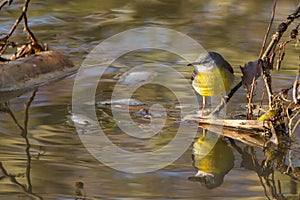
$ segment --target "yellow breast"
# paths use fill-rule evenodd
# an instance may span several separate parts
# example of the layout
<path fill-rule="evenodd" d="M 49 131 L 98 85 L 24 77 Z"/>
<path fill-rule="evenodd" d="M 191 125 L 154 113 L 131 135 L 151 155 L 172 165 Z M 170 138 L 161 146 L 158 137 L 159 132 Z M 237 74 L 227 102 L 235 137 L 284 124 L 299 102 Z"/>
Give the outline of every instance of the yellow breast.
<path fill-rule="evenodd" d="M 205 71 L 203 72 L 199 72 L 195 77 L 192 84 L 194 89 L 202 96 L 215 96 L 225 92 L 229 90 L 232 84 L 234 79 L 234 75 L 229 71 L 225 69 L 217 67 L 212 70 Z"/>

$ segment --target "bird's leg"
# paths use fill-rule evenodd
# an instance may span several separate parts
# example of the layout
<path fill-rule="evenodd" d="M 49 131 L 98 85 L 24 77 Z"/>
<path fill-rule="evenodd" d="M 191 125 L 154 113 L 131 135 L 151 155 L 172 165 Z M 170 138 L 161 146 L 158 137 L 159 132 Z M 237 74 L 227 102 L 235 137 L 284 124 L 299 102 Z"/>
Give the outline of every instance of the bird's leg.
<path fill-rule="evenodd" d="M 207 129 L 203 129 L 202 133 L 202 137 L 205 138 L 207 133 Z"/>
<path fill-rule="evenodd" d="M 202 118 L 204 116 L 205 112 L 204 112 L 206 104 L 206 98 L 207 97 L 203 96 L 203 100 L 202 113 Z"/>

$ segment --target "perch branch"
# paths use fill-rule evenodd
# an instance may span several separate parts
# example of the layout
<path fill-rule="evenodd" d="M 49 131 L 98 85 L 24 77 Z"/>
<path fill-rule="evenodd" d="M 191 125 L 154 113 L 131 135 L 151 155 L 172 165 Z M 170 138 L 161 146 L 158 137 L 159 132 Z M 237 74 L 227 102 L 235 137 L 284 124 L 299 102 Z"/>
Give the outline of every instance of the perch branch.
<path fill-rule="evenodd" d="M 264 148 L 266 144 L 265 140 L 266 136 L 266 131 L 270 129 L 272 125 L 270 121 L 247 120 L 223 120 L 204 118 L 200 118 L 196 115 L 189 115 L 184 117 L 184 120 L 188 122 L 188 121 L 197 122 L 199 123 L 199 127 L 201 127 L 208 130 L 233 139 L 238 140 L 248 145 L 257 147 Z"/>
<path fill-rule="evenodd" d="M 224 107 L 232 97 L 237 90 L 242 86 L 242 81 L 240 81 L 230 92 L 227 96 L 223 97 L 223 98 L 220 104 L 211 112 L 210 116 L 215 116 L 219 114 L 219 113 Z"/>

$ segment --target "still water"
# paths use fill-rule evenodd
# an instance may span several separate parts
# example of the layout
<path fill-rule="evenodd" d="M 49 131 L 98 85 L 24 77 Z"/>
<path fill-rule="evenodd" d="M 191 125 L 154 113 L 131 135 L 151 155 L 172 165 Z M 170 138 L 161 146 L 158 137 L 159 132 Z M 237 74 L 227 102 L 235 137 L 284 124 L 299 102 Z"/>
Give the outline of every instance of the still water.
<path fill-rule="evenodd" d="M 219 139 L 212 133 L 207 133 L 208 137 L 216 142 L 215 148 L 204 159 L 224 175 L 212 184 L 202 184 L 193 177 L 202 161 L 197 160 L 202 133 L 202 129 L 197 130 L 196 124 L 181 123 L 181 115 L 200 108 L 196 105 L 190 105 L 194 100 L 190 82 L 191 68 L 186 67 L 187 62 L 178 55 L 163 50 L 153 49 L 131 50 L 132 44 L 139 44 L 145 42 L 134 35 L 118 47 L 121 42 L 114 39 L 114 48 L 102 53 L 110 57 L 123 48 L 130 51 L 114 59 L 103 73 L 100 81 L 76 85 L 85 103 L 81 108 L 87 115 L 72 115 L 72 97 L 75 75 L 39 88 L 26 114 L 24 107 L 32 93 L 30 92 L 10 101 L 10 107 L 18 122 L 23 125 L 24 120 L 28 118 L 27 137 L 23 137 L 20 130 L 10 115 L 6 113 L 0 113 L 0 159 L 1 163 L 0 180 L 0 199 L 73 199 L 77 198 L 97 199 L 266 199 L 264 189 L 256 172 L 245 167 L 244 158 L 237 149 L 232 147 L 227 139 Z M 170 29 L 186 35 L 199 43 L 208 51 L 218 51 L 233 65 L 237 81 L 241 75 L 239 66 L 258 57 L 263 37 L 271 15 L 272 1 L 252 1 L 230 0 L 220 2 L 215 0 L 204 1 L 198 0 L 137 0 L 125 1 L 115 0 L 61 1 L 31 1 L 28 13 L 29 24 L 39 41 L 48 43 L 50 48 L 64 53 L 79 68 L 88 55 L 95 47 L 106 39 L 123 31 L 144 26 Z M 145 156 L 130 157 L 123 152 L 115 153 L 109 148 L 101 149 L 101 156 L 107 158 L 107 163 L 119 170 L 109 167 L 95 158 L 87 149 L 86 143 L 101 142 L 93 126 L 99 124 L 105 134 L 115 146 L 137 154 L 158 150 L 168 145 L 168 152 L 157 159 Z M 299 47 L 292 44 L 287 46 L 287 54 L 280 72 L 274 72 L 274 87 L 276 91 L 293 83 L 298 66 Z M 111 99 L 113 91 L 119 83 L 136 86 L 144 82 L 132 92 L 132 97 L 140 102 L 133 105 L 130 114 L 133 121 L 122 121 L 128 114 L 122 105 L 110 106 L 106 101 Z M 16 0 L 12 5 L 1 10 L 0 27 L 1 33 L 7 33 L 23 3 Z M 245 113 L 246 98 L 244 90 L 240 89 L 233 98 L 227 109 L 228 115 L 234 117 Z M 289 1 L 279 0 L 274 23 L 278 24 L 294 11 L 298 1 Z M 297 183 L 287 176 L 275 171 L 276 178 L 281 184 L 281 191 L 286 197 L 297 193 Z M 148 138 L 143 138 L 138 131 L 130 131 L 133 135 L 129 136 L 121 130 L 120 125 L 128 131 L 134 126 L 153 134 Z M 192 57 L 198 54 L 191 45 L 189 50 L 184 41 L 170 40 L 186 49 L 186 54 Z M 152 121 L 138 112 L 138 108 L 151 107 L 153 112 Z M 169 47 L 170 35 L 161 33 L 157 36 L 163 47 Z M 96 107 L 92 99 L 85 98 L 93 83 L 99 84 L 95 89 Z M 84 76 L 91 81 L 99 72 L 97 67 L 91 67 Z M 176 142 L 171 142 L 182 125 L 186 137 Z M 22 40 L 23 36 L 21 27 L 13 39 Z M 87 117 L 94 107 L 97 119 L 93 120 Z M 126 99 L 126 92 L 120 92 L 116 98 Z M 255 148 L 259 158 L 263 156 L 262 149 Z M 175 161 L 165 165 L 173 156 L 179 154 Z M 161 84 L 145 84 L 149 80 L 155 80 Z M 150 63 L 156 63 L 151 70 L 146 66 Z M 236 143 L 241 149 L 246 146 L 237 141 Z M 138 65 L 140 70 L 129 71 Z M 86 134 L 89 141 L 82 142 Z M 153 166 L 158 166 L 158 170 L 151 170 Z M 212 155 L 218 155 L 212 162 Z M 150 171 L 142 173 L 127 173 L 134 172 Z M 294 140 L 299 138 L 296 132 Z M 294 165 L 300 164 L 295 161 Z"/>

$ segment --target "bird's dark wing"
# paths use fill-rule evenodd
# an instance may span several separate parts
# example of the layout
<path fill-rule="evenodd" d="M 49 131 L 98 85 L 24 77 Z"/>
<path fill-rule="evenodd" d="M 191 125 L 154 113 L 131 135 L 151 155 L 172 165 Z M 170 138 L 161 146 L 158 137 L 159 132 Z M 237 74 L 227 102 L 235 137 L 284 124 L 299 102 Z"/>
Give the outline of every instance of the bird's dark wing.
<path fill-rule="evenodd" d="M 233 75 L 234 71 L 230 64 L 224 59 L 223 67 L 229 71 L 230 71 Z"/>
<path fill-rule="evenodd" d="M 234 71 L 230 64 L 218 53 L 216 52 L 209 52 L 209 56 L 210 56 L 215 59 L 213 59 L 215 63 L 218 67 L 222 67 L 221 66 L 226 69 L 232 73 L 234 73 Z"/>

